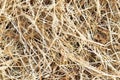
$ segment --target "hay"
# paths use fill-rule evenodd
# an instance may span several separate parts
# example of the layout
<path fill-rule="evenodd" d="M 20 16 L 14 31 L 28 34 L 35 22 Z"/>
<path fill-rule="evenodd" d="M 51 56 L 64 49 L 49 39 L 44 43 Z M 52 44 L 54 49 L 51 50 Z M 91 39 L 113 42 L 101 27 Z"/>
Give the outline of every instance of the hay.
<path fill-rule="evenodd" d="M 0 80 L 120 80 L 120 0 L 0 0 Z"/>

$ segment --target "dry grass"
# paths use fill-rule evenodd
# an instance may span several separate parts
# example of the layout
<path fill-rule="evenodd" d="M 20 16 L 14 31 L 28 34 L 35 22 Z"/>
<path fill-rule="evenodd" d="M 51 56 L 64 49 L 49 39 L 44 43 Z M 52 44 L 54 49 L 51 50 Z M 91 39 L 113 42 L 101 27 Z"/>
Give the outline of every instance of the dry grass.
<path fill-rule="evenodd" d="M 0 0 L 0 80 L 120 80 L 120 0 Z"/>

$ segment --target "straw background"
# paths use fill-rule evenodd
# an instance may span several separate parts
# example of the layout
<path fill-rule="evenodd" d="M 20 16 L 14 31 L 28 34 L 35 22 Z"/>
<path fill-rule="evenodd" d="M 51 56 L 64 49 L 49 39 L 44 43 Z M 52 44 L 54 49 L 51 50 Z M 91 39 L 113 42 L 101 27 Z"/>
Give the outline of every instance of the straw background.
<path fill-rule="evenodd" d="M 0 0 L 0 80 L 120 80 L 120 0 Z"/>

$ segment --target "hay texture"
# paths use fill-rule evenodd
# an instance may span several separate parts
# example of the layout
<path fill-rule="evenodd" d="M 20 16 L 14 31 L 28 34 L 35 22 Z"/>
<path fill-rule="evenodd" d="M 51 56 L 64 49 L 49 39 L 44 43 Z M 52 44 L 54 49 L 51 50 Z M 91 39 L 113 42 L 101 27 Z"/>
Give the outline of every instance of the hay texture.
<path fill-rule="evenodd" d="M 120 80 L 120 0 L 0 0 L 0 80 Z"/>

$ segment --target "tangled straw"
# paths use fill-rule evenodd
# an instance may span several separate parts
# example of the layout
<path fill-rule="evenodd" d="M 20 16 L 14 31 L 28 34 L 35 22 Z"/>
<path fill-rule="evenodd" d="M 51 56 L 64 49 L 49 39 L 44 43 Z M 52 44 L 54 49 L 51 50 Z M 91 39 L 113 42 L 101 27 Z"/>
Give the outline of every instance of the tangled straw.
<path fill-rule="evenodd" d="M 0 80 L 120 80 L 120 0 L 0 0 Z"/>

